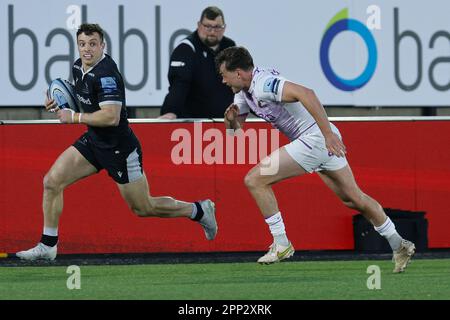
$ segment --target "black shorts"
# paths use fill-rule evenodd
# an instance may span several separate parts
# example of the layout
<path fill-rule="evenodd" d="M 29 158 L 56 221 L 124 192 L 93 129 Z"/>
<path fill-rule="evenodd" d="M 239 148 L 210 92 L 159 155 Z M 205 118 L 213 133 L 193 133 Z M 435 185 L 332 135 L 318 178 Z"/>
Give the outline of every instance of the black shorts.
<path fill-rule="evenodd" d="M 121 140 L 117 146 L 113 148 L 99 148 L 94 145 L 88 133 L 87 132 L 81 136 L 73 145 L 97 170 L 106 169 L 109 175 L 119 184 L 124 184 L 135 181 L 143 176 L 142 155 L 141 145 L 136 137 L 132 132 L 129 137 L 121 138 Z"/>

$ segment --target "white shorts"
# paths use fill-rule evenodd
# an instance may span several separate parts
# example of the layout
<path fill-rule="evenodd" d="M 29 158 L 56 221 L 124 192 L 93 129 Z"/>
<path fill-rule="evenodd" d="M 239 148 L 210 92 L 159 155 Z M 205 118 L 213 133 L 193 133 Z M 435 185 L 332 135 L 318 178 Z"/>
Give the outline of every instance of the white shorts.
<path fill-rule="evenodd" d="M 334 155 L 330 155 L 326 147 L 324 138 L 320 130 L 315 130 L 301 136 L 297 139 L 286 145 L 285 148 L 289 155 L 304 169 L 309 173 L 325 170 L 334 171 L 342 168 L 347 165 L 347 161 L 345 157 L 338 157 Z M 341 138 L 341 135 L 338 129 L 331 123 L 332 130 Z"/>

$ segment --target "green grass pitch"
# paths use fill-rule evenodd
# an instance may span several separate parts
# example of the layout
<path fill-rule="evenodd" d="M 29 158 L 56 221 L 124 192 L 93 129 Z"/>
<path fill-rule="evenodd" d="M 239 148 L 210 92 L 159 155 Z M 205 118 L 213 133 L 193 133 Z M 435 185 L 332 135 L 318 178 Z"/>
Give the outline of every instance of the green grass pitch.
<path fill-rule="evenodd" d="M 431 299 L 450 299 L 450 259 L 415 259 L 403 274 L 392 274 L 393 263 L 383 260 L 285 262 L 267 266 L 254 263 L 167 264 L 80 266 L 80 289 L 67 289 L 67 281 L 71 274 L 66 273 L 67 266 L 41 267 L 0 267 L 0 300 L 17 299 L 100 299 L 104 300 L 113 299 L 188 300 L 192 299 L 205 300 L 275 300 L 279 299 L 296 300 L 336 299 L 341 300 L 391 299 L 395 300 L 410 299 L 426 300 Z M 372 273 L 366 273 L 370 265 L 377 265 L 381 270 L 380 283 L 381 289 L 368 289 L 367 282 Z"/>

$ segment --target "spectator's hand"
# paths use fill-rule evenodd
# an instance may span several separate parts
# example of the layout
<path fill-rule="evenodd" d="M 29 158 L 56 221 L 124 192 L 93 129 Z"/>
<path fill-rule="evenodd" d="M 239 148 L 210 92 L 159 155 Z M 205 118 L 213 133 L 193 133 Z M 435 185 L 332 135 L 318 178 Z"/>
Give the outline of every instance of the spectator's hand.
<path fill-rule="evenodd" d="M 333 133 L 329 134 L 325 136 L 325 140 L 326 146 L 328 150 L 331 154 L 335 155 L 338 157 L 344 157 L 347 152 L 346 153 L 346 148 L 342 141 L 341 140 L 338 135 L 333 132 Z"/>
<path fill-rule="evenodd" d="M 44 105 L 47 111 L 51 112 L 55 112 L 59 109 L 54 99 L 50 99 L 48 95 L 48 89 L 46 93 L 45 97 L 46 96 L 45 100 Z"/>
<path fill-rule="evenodd" d="M 177 118 L 177 115 L 173 113 L 169 113 L 171 112 L 167 113 L 166 113 L 158 117 L 157 119 L 163 119 L 172 120 Z"/>
<path fill-rule="evenodd" d="M 237 120 L 237 118 L 239 114 L 239 107 L 235 104 L 231 104 L 226 110 L 224 114 L 224 120 L 226 124 L 230 125 Z"/>

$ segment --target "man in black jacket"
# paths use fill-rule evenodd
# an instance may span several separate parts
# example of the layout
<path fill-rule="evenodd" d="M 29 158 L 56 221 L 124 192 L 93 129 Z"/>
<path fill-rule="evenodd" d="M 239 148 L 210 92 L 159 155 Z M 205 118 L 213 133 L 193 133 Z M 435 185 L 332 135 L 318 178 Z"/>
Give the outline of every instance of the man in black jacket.
<path fill-rule="evenodd" d="M 188 118 L 222 118 L 226 108 L 233 100 L 233 93 L 222 81 L 215 67 L 215 56 L 224 49 L 235 45 L 234 41 L 224 36 L 226 26 L 223 13 L 218 7 L 209 7 L 203 10 L 200 20 L 197 24 L 198 29 L 181 42 L 174 50 L 171 56 L 168 77 L 170 87 L 161 109 L 161 119 Z"/>

